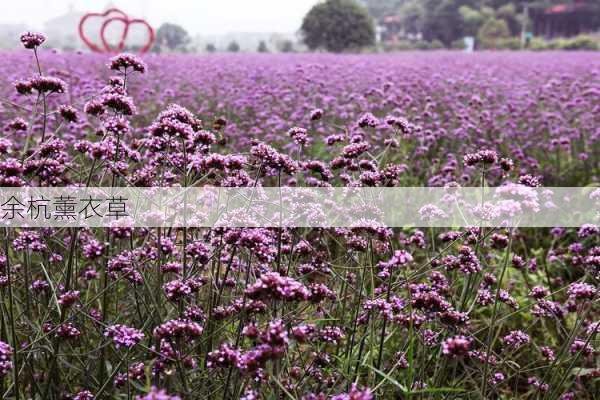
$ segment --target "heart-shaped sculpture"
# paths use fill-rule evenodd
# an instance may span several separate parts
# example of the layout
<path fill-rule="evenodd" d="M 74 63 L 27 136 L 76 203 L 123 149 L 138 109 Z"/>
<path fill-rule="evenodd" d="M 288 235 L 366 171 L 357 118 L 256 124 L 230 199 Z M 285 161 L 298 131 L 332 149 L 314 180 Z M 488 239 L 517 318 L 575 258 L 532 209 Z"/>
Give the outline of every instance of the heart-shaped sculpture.
<path fill-rule="evenodd" d="M 155 39 L 155 34 L 153 28 L 144 19 L 131 18 L 124 12 L 116 8 L 111 8 L 102 13 L 87 13 L 80 20 L 78 29 L 80 38 L 93 52 L 110 52 L 123 51 L 130 29 L 130 25 L 141 25 L 147 30 L 148 36 L 147 41 L 140 50 L 141 53 L 144 53 L 151 49 Z M 112 48 L 105 35 L 107 27 L 114 22 L 120 22 L 123 26 L 119 41 L 116 48 Z M 85 33 L 85 24 L 97 17 L 102 20 L 99 35 L 100 43 L 93 42 Z"/>
<path fill-rule="evenodd" d="M 115 16 L 104 21 L 101 28 L 100 35 L 103 46 L 108 52 L 113 51 L 122 52 L 125 46 L 125 42 L 130 31 L 130 27 L 133 25 L 142 25 L 147 31 L 148 35 L 148 39 L 144 46 L 140 48 L 139 52 L 144 53 L 151 49 L 155 36 L 153 28 L 143 19 L 130 19 L 126 17 L 119 16 Z M 118 44 L 116 48 L 112 48 L 106 37 L 106 28 L 114 22 L 119 22 L 123 24 L 123 30 Z"/>
<path fill-rule="evenodd" d="M 82 40 L 92 51 L 97 52 L 102 52 L 106 50 L 101 47 L 102 43 L 95 43 L 90 40 L 86 35 L 84 27 L 87 22 L 96 18 L 104 19 L 113 14 L 117 14 L 123 17 L 127 18 L 127 15 L 122 11 L 118 9 L 114 8 L 110 8 L 103 13 L 88 13 L 83 16 L 80 20 L 78 28 L 79 35 Z"/>

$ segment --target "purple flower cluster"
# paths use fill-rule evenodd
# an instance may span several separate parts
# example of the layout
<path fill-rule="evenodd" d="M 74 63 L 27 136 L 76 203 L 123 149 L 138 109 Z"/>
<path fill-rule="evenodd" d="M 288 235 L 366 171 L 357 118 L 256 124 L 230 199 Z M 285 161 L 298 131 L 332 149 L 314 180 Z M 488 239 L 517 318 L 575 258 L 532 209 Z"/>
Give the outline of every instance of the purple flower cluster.
<path fill-rule="evenodd" d="M 442 353 L 447 356 L 454 358 L 459 357 L 463 357 L 468 355 L 471 345 L 472 340 L 464 336 L 460 335 L 453 337 L 449 338 L 443 341 L 442 346 Z"/>
<path fill-rule="evenodd" d="M 17 92 L 22 95 L 30 95 L 34 89 L 38 94 L 65 93 L 67 89 L 67 84 L 62 80 L 55 77 L 43 76 L 39 76 L 24 80 L 15 81 L 14 85 Z"/>
<path fill-rule="evenodd" d="M 122 325 L 118 324 L 109 326 L 105 331 L 104 335 L 107 337 L 112 338 L 117 348 L 123 347 L 129 349 L 137 344 L 144 339 L 144 334 L 140 330 Z"/>
<path fill-rule="evenodd" d="M 39 33 L 30 32 L 26 32 L 21 35 L 20 40 L 23 45 L 26 49 L 34 49 L 40 46 L 45 42 L 46 38 L 43 34 Z"/>
<path fill-rule="evenodd" d="M 0 379 L 6 375 L 11 371 L 13 367 L 12 358 L 12 353 L 13 351 L 11 346 L 4 342 L 0 341 Z"/>
<path fill-rule="evenodd" d="M 257 281 L 246 289 L 246 293 L 250 299 L 264 299 L 275 298 L 290 301 L 300 301 L 309 299 L 311 295 L 310 291 L 306 286 L 292 278 L 283 276 L 276 272 L 267 272 L 259 277 Z"/>
<path fill-rule="evenodd" d="M 181 400 L 180 396 L 173 395 L 169 395 L 166 390 L 157 388 L 153 386 L 149 392 L 145 395 L 140 395 L 135 397 L 136 400 Z"/>
<path fill-rule="evenodd" d="M 523 332 L 519 330 L 512 331 L 502 338 L 502 342 L 514 349 L 517 349 L 526 344 L 530 343 L 530 336 Z"/>
<path fill-rule="evenodd" d="M 145 73 L 147 68 L 146 64 L 137 56 L 132 54 L 124 53 L 111 58 L 109 66 L 111 70 L 126 72 L 128 68 L 131 68 L 134 72 Z"/>
<path fill-rule="evenodd" d="M 153 333 L 155 338 L 173 340 L 177 338 L 182 338 L 188 341 L 192 340 L 202 335 L 203 329 L 201 325 L 193 321 L 182 319 L 176 319 L 174 320 L 170 320 L 155 328 Z"/>

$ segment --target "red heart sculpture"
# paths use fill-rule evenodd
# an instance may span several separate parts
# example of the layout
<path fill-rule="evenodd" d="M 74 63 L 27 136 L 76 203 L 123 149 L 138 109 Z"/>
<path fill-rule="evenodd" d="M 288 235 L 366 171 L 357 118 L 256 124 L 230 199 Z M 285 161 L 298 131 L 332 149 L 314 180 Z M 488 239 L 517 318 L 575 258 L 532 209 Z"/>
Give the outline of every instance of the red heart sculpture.
<path fill-rule="evenodd" d="M 151 48 L 155 38 L 154 30 L 152 28 L 144 19 L 131 19 L 118 16 L 107 19 L 103 24 L 101 28 L 100 35 L 104 48 L 109 52 L 114 51 L 122 52 L 125 46 L 125 42 L 129 32 L 130 26 L 136 24 L 144 26 L 147 30 L 148 34 L 148 40 L 144 46 L 140 49 L 140 53 L 145 53 Z M 121 37 L 116 49 L 113 49 L 106 39 L 105 33 L 108 26 L 112 23 L 117 21 L 123 23 L 124 27 Z"/>
<path fill-rule="evenodd" d="M 124 12 L 116 8 L 111 8 L 102 13 L 87 13 L 80 20 L 78 29 L 80 38 L 93 52 L 104 52 L 121 51 L 124 49 L 130 26 L 136 24 L 142 25 L 147 29 L 148 35 L 148 40 L 144 46 L 140 49 L 141 54 L 150 50 L 155 39 L 155 34 L 153 28 L 144 19 L 132 19 Z M 100 31 L 100 43 L 98 44 L 91 41 L 85 34 L 84 25 L 92 18 L 100 18 L 104 19 Z M 117 21 L 123 23 L 123 30 L 117 48 L 113 49 L 106 39 L 105 34 L 106 28 L 112 23 Z"/>
<path fill-rule="evenodd" d="M 103 52 L 105 49 L 100 48 L 97 44 L 91 41 L 86 35 L 84 29 L 85 23 L 92 18 L 106 18 L 111 14 L 116 13 L 126 18 L 128 17 L 124 12 L 118 9 L 114 8 L 110 8 L 103 13 L 88 13 L 83 16 L 80 20 L 78 28 L 79 35 L 82 40 L 92 51 L 97 52 Z"/>

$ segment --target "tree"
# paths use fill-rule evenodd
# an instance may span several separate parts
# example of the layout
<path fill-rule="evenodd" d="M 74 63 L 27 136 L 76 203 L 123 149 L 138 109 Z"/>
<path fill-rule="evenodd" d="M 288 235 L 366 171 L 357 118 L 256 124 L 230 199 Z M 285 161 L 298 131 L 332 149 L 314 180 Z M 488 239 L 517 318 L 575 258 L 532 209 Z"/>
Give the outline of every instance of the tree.
<path fill-rule="evenodd" d="M 156 42 L 158 46 L 165 46 L 171 50 L 184 50 L 189 43 L 190 39 L 189 35 L 185 29 L 178 25 L 170 23 L 164 23 L 158 28 L 156 35 Z"/>
<path fill-rule="evenodd" d="M 353 0 L 326 0 L 325 2 L 319 3 L 312 8 L 304 18 L 301 29 L 306 45 L 312 50 L 322 48 L 332 52 L 339 52 L 371 45 L 375 43 L 375 31 L 374 24 L 366 9 Z"/>
<path fill-rule="evenodd" d="M 238 52 L 240 51 L 240 47 L 238 43 L 234 40 L 235 41 L 230 42 L 227 48 L 227 51 L 230 52 Z"/>
<path fill-rule="evenodd" d="M 498 46 L 499 40 L 504 39 L 510 37 L 510 32 L 509 28 L 505 20 L 494 18 L 489 18 L 479 30 L 478 34 L 478 38 L 483 47 L 488 48 L 497 48 Z"/>
<path fill-rule="evenodd" d="M 269 50 L 267 46 L 265 41 L 263 40 L 262 39 L 259 43 L 257 50 L 260 53 L 265 53 L 269 52 Z"/>
<path fill-rule="evenodd" d="M 464 22 L 464 27 L 465 33 L 471 36 L 475 36 L 480 28 L 484 23 L 486 18 L 484 14 L 479 10 L 464 5 L 459 8 L 459 12 Z"/>
<path fill-rule="evenodd" d="M 474 0 L 423 0 L 423 8 L 425 11 L 423 27 L 423 36 L 427 41 L 439 40 L 446 46 L 450 46 L 455 40 L 466 36 L 465 26 L 463 23 L 463 18 L 459 10 L 461 6 L 473 6 Z"/>
<path fill-rule="evenodd" d="M 415 34 L 422 33 L 423 29 L 425 11 L 422 4 L 421 0 L 410 0 L 402 4 L 397 13 L 402 17 L 402 25 L 406 32 Z"/>
<path fill-rule="evenodd" d="M 408 2 L 413 0 L 362 0 L 362 2 L 366 7 L 370 15 L 379 20 L 387 16 L 400 14 L 402 13 L 397 12 Z"/>
<path fill-rule="evenodd" d="M 294 45 L 292 41 L 290 40 L 285 40 L 277 45 L 279 50 L 280 51 L 284 53 L 289 53 L 294 52 Z"/>
<path fill-rule="evenodd" d="M 206 45 L 206 51 L 210 53 L 212 53 L 216 52 L 216 48 L 214 44 L 210 43 Z"/>
<path fill-rule="evenodd" d="M 522 22 L 520 19 L 521 15 L 518 15 L 515 5 L 513 3 L 509 3 L 499 8 L 496 13 L 497 16 L 505 21 L 512 35 L 517 35 L 520 31 L 522 26 Z"/>

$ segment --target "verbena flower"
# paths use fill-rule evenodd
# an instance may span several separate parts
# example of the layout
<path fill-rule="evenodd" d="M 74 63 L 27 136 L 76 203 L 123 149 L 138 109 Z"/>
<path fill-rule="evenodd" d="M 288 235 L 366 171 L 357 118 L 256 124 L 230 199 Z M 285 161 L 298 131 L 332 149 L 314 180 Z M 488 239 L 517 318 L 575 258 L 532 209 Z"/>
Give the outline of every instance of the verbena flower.
<path fill-rule="evenodd" d="M 26 49 L 34 49 L 40 46 L 45 42 L 46 38 L 43 34 L 39 33 L 29 32 L 25 32 L 20 36 L 20 40 L 23 45 Z"/>
<path fill-rule="evenodd" d="M 159 389 L 152 385 L 150 392 L 145 395 L 139 395 L 134 398 L 137 400 L 181 400 L 180 396 L 173 395 L 169 395 L 165 389 Z"/>
<path fill-rule="evenodd" d="M 123 72 L 131 68 L 134 72 L 145 73 L 147 68 L 146 64 L 137 56 L 127 53 L 123 53 L 111 58 L 109 66 L 111 70 L 121 71 Z"/>
<path fill-rule="evenodd" d="M 73 123 L 78 122 L 78 115 L 77 111 L 74 107 L 67 105 L 63 105 L 59 106 L 58 111 L 62 118 L 63 118 L 68 122 L 69 122 Z"/>
<path fill-rule="evenodd" d="M 0 379 L 6 375 L 11 371 L 13 367 L 12 358 L 13 351 L 12 347 L 8 344 L 0 340 Z"/>
<path fill-rule="evenodd" d="M 514 330 L 502 338 L 502 341 L 507 345 L 513 348 L 513 349 L 517 349 L 526 344 L 530 343 L 530 337 L 525 332 L 518 330 Z"/>
<path fill-rule="evenodd" d="M 464 336 L 460 335 L 458 336 L 451 337 L 443 341 L 442 346 L 442 353 L 447 356 L 453 358 L 468 356 L 471 345 L 472 340 Z"/>
<path fill-rule="evenodd" d="M 104 333 L 105 336 L 111 338 L 115 344 L 118 349 L 122 347 L 130 349 L 144 339 L 144 334 L 140 330 L 123 325 L 119 324 L 111 325 L 107 327 Z"/>

